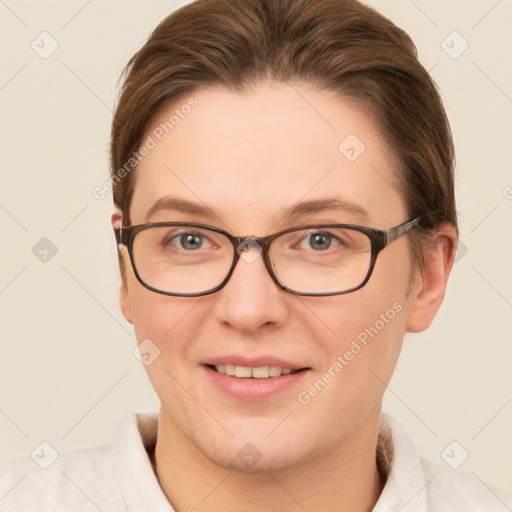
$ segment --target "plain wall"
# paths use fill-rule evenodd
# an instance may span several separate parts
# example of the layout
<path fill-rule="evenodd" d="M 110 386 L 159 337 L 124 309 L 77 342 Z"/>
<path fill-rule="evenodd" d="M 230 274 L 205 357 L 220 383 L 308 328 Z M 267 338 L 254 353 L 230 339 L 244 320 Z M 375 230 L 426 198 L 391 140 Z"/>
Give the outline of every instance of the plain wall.
<path fill-rule="evenodd" d="M 44 439 L 60 452 L 106 443 L 115 436 L 124 418 L 131 412 L 156 411 L 159 403 L 142 366 L 132 353 L 136 345 L 132 327 L 122 318 L 117 301 L 119 284 L 115 245 L 110 225 L 111 197 L 100 200 L 93 197 L 93 189 L 108 180 L 108 142 L 117 80 L 126 61 L 142 45 L 152 28 L 167 14 L 182 3 L 168 0 L 87 2 L 83 0 L 35 2 L 9 1 L 0 3 L 0 38 L 3 50 L 0 73 L 1 150 L 0 155 L 0 231 L 2 238 L 0 279 L 0 459 L 26 457 Z M 368 2 L 410 33 L 418 46 L 420 58 L 441 89 L 453 129 L 457 151 L 456 186 L 462 242 L 444 304 L 433 326 L 425 333 L 407 336 L 399 365 L 386 394 L 384 409 L 400 419 L 425 457 L 445 465 L 440 453 L 455 440 L 469 456 L 459 469 L 474 473 L 488 484 L 512 492 L 512 308 L 512 236 L 512 190 L 511 159 L 512 69 L 510 65 L 512 5 L 510 1 L 375 0 Z M 60 46 L 49 58 L 41 58 L 31 46 L 32 40 L 40 53 L 51 49 L 52 39 L 38 34 L 46 30 Z M 46 262 L 39 260 L 49 250 Z"/>

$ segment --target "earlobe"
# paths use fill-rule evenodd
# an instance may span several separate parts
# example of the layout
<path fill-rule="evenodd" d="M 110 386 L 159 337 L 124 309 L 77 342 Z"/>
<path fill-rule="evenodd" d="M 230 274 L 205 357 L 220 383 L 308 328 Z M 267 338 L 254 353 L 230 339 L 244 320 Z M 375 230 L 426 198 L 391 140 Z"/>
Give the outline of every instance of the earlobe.
<path fill-rule="evenodd" d="M 412 291 L 406 327 L 408 332 L 420 332 L 426 330 L 432 323 L 444 299 L 448 278 L 454 262 L 457 240 L 455 229 L 450 225 L 444 224 L 435 231 L 433 237 L 431 250 L 425 256 L 425 264 L 422 271 L 418 270 Z"/>
<path fill-rule="evenodd" d="M 120 293 L 119 297 L 120 303 L 120 308 L 124 317 L 129 323 L 133 324 L 133 321 L 131 308 L 125 275 L 121 276 L 122 281 L 120 289 Z M 111 219 L 112 226 L 114 230 L 119 229 L 122 224 L 122 212 L 116 207 L 116 211 L 112 214 Z M 120 257 L 119 262 L 121 266 L 124 263 Z"/>
<path fill-rule="evenodd" d="M 131 305 L 127 288 L 127 285 L 124 278 L 120 288 L 120 307 L 124 317 L 129 323 L 133 324 L 133 320 L 132 316 Z"/>

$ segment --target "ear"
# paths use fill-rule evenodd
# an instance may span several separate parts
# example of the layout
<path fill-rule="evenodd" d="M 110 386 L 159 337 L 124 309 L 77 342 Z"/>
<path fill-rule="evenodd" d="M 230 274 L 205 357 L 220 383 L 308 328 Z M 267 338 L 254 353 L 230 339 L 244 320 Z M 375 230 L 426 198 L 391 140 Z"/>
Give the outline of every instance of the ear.
<path fill-rule="evenodd" d="M 123 278 L 120 289 L 120 308 L 125 318 L 129 323 L 133 324 L 133 320 L 130 299 L 129 301 L 129 296 L 126 282 L 126 278 Z"/>
<path fill-rule="evenodd" d="M 410 307 L 408 313 L 406 328 L 408 332 L 420 332 L 426 330 L 432 323 L 443 301 L 449 275 L 452 268 L 455 256 L 457 243 L 457 237 L 455 229 L 449 224 L 442 224 L 432 235 L 431 248 L 425 255 L 425 264 L 422 271 L 418 270 L 415 276 L 414 283 L 410 298 Z"/>
<path fill-rule="evenodd" d="M 114 212 L 111 217 L 111 223 L 114 230 L 120 228 L 122 224 L 122 213 L 121 211 L 117 206 Z"/>
<path fill-rule="evenodd" d="M 120 301 L 120 308 L 125 318 L 128 322 L 133 324 L 133 320 L 132 316 L 131 305 L 129 298 L 126 275 L 125 276 L 126 272 L 121 272 L 121 276 L 122 282 L 121 282 L 119 299 Z M 118 209 L 111 215 L 111 221 L 113 229 L 119 229 L 122 224 L 122 213 Z M 120 252 L 120 258 L 119 262 L 122 266 L 125 262 L 126 254 L 123 254 L 126 252 L 124 247 L 118 245 L 118 249 Z M 123 258 L 121 261 L 121 257 Z"/>

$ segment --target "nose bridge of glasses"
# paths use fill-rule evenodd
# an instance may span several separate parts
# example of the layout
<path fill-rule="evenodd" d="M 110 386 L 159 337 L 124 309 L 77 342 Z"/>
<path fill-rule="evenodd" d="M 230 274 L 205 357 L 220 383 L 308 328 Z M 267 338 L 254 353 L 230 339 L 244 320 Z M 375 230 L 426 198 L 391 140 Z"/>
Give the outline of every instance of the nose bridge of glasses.
<path fill-rule="evenodd" d="M 236 245 L 235 250 L 239 257 L 247 263 L 253 263 L 264 251 L 264 247 L 265 245 L 262 239 L 257 238 L 255 237 L 250 236 L 246 237 L 238 237 L 236 240 Z"/>
<path fill-rule="evenodd" d="M 240 259 L 244 261 L 245 264 L 254 264 L 261 256 L 263 264 L 271 279 L 277 284 L 282 287 L 281 284 L 275 275 L 268 251 L 271 241 L 276 237 L 273 235 L 261 237 L 249 236 L 234 237 L 231 239 L 235 253 L 234 255 L 235 259 L 234 263 L 228 276 L 228 280 L 237 267 Z"/>

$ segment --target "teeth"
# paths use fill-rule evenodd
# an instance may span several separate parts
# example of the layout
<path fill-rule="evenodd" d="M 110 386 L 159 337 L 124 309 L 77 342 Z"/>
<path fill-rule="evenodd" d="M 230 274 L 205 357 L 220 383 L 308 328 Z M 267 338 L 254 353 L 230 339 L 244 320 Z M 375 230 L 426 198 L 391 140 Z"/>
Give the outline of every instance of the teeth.
<path fill-rule="evenodd" d="M 248 367 L 228 364 L 224 364 L 215 365 L 216 372 L 241 378 L 255 378 L 262 379 L 272 377 L 277 377 L 290 374 L 293 370 L 290 368 L 285 368 L 277 366 Z"/>
<path fill-rule="evenodd" d="M 270 377 L 274 377 L 279 376 L 282 374 L 286 374 L 284 372 L 289 369 L 285 369 L 277 366 L 270 366 L 269 369 L 269 373 Z"/>
<path fill-rule="evenodd" d="M 252 369 L 249 367 L 239 366 L 235 366 L 235 376 L 238 377 L 243 378 L 247 378 L 251 377 Z"/>
<path fill-rule="evenodd" d="M 268 366 L 263 366 L 265 367 L 257 367 L 252 369 L 252 377 L 255 378 L 269 378 L 270 374 L 270 370 Z"/>

